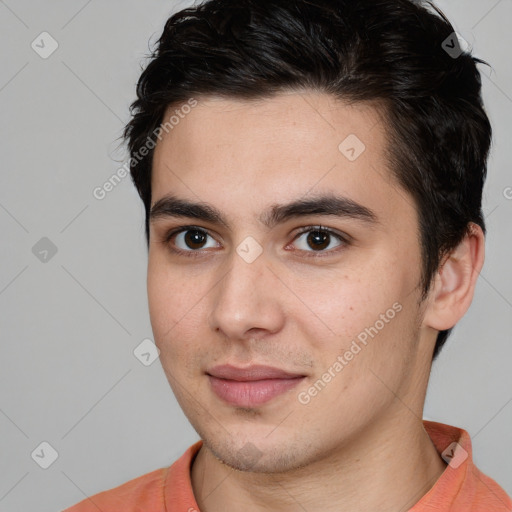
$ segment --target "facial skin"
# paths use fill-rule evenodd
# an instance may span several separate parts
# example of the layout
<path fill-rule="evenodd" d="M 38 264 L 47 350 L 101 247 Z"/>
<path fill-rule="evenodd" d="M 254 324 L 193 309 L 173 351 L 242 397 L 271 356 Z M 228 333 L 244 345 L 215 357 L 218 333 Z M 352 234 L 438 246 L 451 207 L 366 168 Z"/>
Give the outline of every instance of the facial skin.
<path fill-rule="evenodd" d="M 257 101 L 198 98 L 198 105 L 156 145 L 153 161 L 152 206 L 169 194 L 194 203 L 207 203 L 221 212 L 229 226 L 196 218 L 155 215 L 150 224 L 148 291 L 151 323 L 165 373 L 185 414 L 204 442 L 192 468 L 193 489 L 201 511 L 262 510 L 355 510 L 400 510 L 417 502 L 431 487 L 446 467 L 423 428 L 421 418 L 437 330 L 453 326 L 469 307 L 478 271 L 483 263 L 483 236 L 479 228 L 458 248 L 437 277 L 427 301 L 420 303 L 421 260 L 417 214 L 411 197 L 393 180 L 385 157 L 386 141 L 385 122 L 374 105 L 348 105 L 325 94 L 295 92 Z M 257 407 L 238 407 L 225 403 L 212 391 L 206 371 L 219 363 L 240 367 L 263 364 L 306 376 L 296 387 Z M 371 210 L 375 216 L 374 224 L 357 218 L 314 214 L 288 219 L 269 228 L 259 218 L 273 206 L 328 194 L 343 196 Z M 372 326 L 378 330 L 338 372 L 332 367 L 351 347 L 359 334 Z M 353 162 L 337 148 L 348 135 L 355 134 L 367 147 Z M 249 264 L 236 250 L 249 235 L 259 244 L 263 252 Z M 328 234 L 320 251 L 311 239 L 319 225 L 347 237 L 348 244 Z M 189 226 L 203 230 L 204 239 L 185 231 L 165 241 L 168 232 Z M 331 380 L 313 396 L 307 392 L 331 368 Z M 174 253 L 173 249 L 197 253 L 196 258 Z M 395 315 L 386 314 L 395 304 Z"/>

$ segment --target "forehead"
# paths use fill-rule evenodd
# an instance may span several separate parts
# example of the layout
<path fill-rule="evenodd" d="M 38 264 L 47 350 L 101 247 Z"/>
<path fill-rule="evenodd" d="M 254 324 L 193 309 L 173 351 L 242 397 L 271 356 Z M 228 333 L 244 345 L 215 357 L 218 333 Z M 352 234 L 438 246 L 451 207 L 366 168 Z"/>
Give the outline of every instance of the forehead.
<path fill-rule="evenodd" d="M 152 181 L 152 205 L 169 192 L 176 196 L 217 205 L 242 215 L 249 209 L 259 214 L 269 205 L 295 200 L 306 195 L 335 192 L 377 211 L 388 202 L 393 210 L 392 193 L 397 194 L 397 184 L 392 179 L 386 158 L 387 140 L 383 111 L 377 104 L 361 103 L 349 104 L 324 93 L 302 92 L 288 92 L 268 98 L 253 100 L 239 100 L 215 97 L 197 98 L 197 105 L 179 116 L 179 121 L 157 144 L 153 158 Z M 180 111 L 178 105 L 167 109 L 163 122 Z M 398 191 L 404 197 L 405 191 Z"/>
<path fill-rule="evenodd" d="M 163 121 L 173 118 L 175 124 L 159 146 L 170 145 L 179 145 L 181 149 L 199 156 L 211 151 L 213 146 L 237 147 L 241 150 L 253 147 L 261 156 L 265 152 L 277 148 L 298 154 L 299 148 L 304 153 L 311 149 L 330 146 L 333 150 L 338 150 L 338 145 L 349 135 L 357 137 L 378 151 L 385 143 L 384 120 L 384 107 L 377 102 L 353 103 L 344 102 L 326 93 L 289 91 L 280 93 L 273 96 L 248 100 L 216 97 L 200 97 L 193 108 L 187 108 L 186 113 L 176 117 L 182 107 L 173 105 L 167 109 Z"/>

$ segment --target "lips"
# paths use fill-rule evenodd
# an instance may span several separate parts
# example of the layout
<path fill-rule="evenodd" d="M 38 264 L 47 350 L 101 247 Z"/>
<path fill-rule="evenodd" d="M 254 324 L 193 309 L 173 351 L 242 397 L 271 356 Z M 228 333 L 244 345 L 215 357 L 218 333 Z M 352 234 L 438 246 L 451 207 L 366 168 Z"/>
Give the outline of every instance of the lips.
<path fill-rule="evenodd" d="M 305 375 L 287 372 L 278 368 L 260 365 L 253 365 L 246 368 L 241 368 L 228 365 L 222 365 L 211 368 L 207 373 L 212 376 L 223 379 L 239 381 L 254 381 L 268 379 L 287 379 L 301 377 Z"/>
<path fill-rule="evenodd" d="M 221 365 L 212 368 L 206 372 L 208 376 L 212 390 L 220 399 L 229 404 L 241 407 L 255 407 L 263 404 L 282 394 L 296 386 L 304 379 L 305 375 L 290 372 L 274 367 L 255 365 L 244 368 L 236 367 L 229 365 Z"/>

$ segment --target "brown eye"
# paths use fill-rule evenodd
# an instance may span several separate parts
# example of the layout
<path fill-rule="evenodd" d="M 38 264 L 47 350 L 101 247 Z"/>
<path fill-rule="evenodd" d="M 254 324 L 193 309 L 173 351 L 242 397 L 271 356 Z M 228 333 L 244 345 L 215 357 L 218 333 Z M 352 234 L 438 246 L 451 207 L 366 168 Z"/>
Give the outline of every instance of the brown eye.
<path fill-rule="evenodd" d="M 203 249 L 215 248 L 217 245 L 214 239 L 208 232 L 203 229 L 191 226 L 187 226 L 177 230 L 171 231 L 165 238 L 165 242 L 169 249 L 173 252 L 190 256 L 200 255 Z"/>
<path fill-rule="evenodd" d="M 193 249 L 199 249 L 203 248 L 203 245 L 208 235 L 203 232 L 199 230 L 187 230 L 184 234 L 183 239 L 188 248 Z"/>
<path fill-rule="evenodd" d="M 316 250 L 325 249 L 329 244 L 330 238 L 331 238 L 329 234 L 321 231 L 310 231 L 306 239 L 308 246 Z"/>
<path fill-rule="evenodd" d="M 297 236 L 294 242 L 298 250 L 308 253 L 314 253 L 316 252 L 321 254 L 326 253 L 337 252 L 337 248 L 348 244 L 347 240 L 341 235 L 329 229 L 324 228 L 320 227 L 309 227 L 302 230 Z"/>

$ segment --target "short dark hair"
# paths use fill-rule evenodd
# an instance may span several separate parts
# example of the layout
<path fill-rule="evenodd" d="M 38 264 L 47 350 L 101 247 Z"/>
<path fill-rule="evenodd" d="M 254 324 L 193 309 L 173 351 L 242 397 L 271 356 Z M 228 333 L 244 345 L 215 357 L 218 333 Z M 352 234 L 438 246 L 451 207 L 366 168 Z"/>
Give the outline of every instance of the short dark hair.
<path fill-rule="evenodd" d="M 460 48 L 454 29 L 442 12 L 431 3 L 408 0 L 210 0 L 176 13 L 169 18 L 137 85 L 137 98 L 131 105 L 132 118 L 122 133 L 131 154 L 130 173 L 145 207 L 146 219 L 146 240 L 149 245 L 149 218 L 151 203 L 151 173 L 153 149 L 142 158 L 138 152 L 159 126 L 168 107 L 202 96 L 248 99 L 266 98 L 286 90 L 325 92 L 345 101 L 356 102 L 374 101 L 383 107 L 388 130 L 388 157 L 392 173 L 400 186 L 412 196 L 418 212 L 422 265 L 422 301 L 426 297 L 443 257 L 459 244 L 469 231 L 470 222 L 477 223 L 486 234 L 481 202 L 491 138 L 491 126 L 483 106 L 481 95 L 481 78 L 476 63 L 486 63 Z M 439 331 L 433 355 L 434 360 L 453 329 Z"/>

